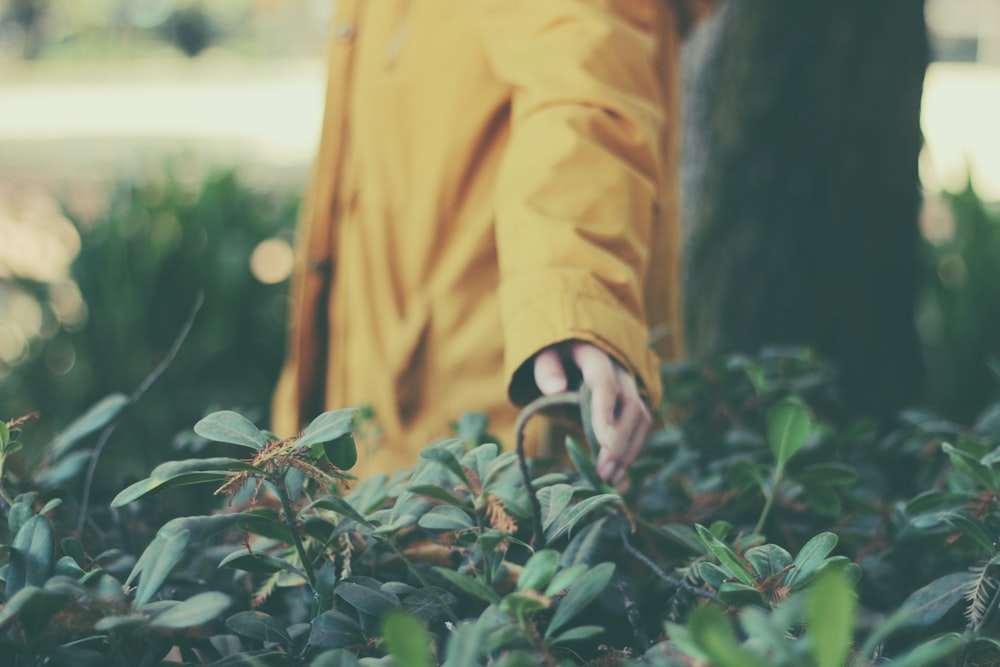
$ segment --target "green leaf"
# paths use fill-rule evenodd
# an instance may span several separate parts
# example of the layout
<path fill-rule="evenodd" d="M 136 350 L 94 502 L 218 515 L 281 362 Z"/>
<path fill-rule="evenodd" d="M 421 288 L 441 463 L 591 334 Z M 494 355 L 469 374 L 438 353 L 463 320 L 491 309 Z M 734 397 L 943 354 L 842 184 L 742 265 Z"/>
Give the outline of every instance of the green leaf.
<path fill-rule="evenodd" d="M 588 570 L 588 566 L 583 563 L 579 563 L 561 571 L 553 578 L 544 592 L 546 596 L 551 597 L 566 591 Z"/>
<path fill-rule="evenodd" d="M 784 549 L 774 544 L 766 544 L 759 547 L 755 547 L 746 551 L 745 558 L 750 562 L 757 574 L 761 579 L 777 574 L 792 564 L 792 556 Z"/>
<path fill-rule="evenodd" d="M 690 616 L 687 627 L 691 637 L 698 649 L 708 657 L 713 667 L 770 667 L 768 662 L 740 646 L 733 629 L 723 611 L 714 605 L 706 605 L 694 609 Z"/>
<path fill-rule="evenodd" d="M 762 489 L 766 487 L 766 483 L 765 476 L 766 468 L 751 461 L 740 459 L 733 462 L 726 470 L 726 476 L 728 483 L 738 491 L 743 491 L 755 487 Z"/>
<path fill-rule="evenodd" d="M 94 629 L 100 632 L 124 632 L 149 625 L 150 620 L 146 615 L 137 615 L 119 616 L 107 616 L 101 619 L 95 624 Z"/>
<path fill-rule="evenodd" d="M 400 602 L 396 595 L 380 590 L 376 590 L 348 581 L 341 581 L 334 590 L 335 594 L 346 602 L 352 607 L 363 613 L 379 618 L 383 617 L 388 612 L 399 608 Z"/>
<path fill-rule="evenodd" d="M 891 662 L 892 667 L 926 667 L 932 665 L 937 665 L 960 649 L 963 644 L 961 637 L 953 633 L 932 639 L 918 646 L 909 652 Z"/>
<path fill-rule="evenodd" d="M 547 608 L 551 605 L 551 600 L 517 591 L 505 595 L 500 604 L 500 609 L 518 621 L 520 625 L 525 625 L 529 616 L 537 612 Z"/>
<path fill-rule="evenodd" d="M 550 638 L 557 633 L 568 623 L 581 612 L 606 588 L 614 573 L 615 568 L 613 563 L 601 563 L 584 574 L 576 581 L 562 600 L 553 615 L 545 634 L 546 639 Z"/>
<path fill-rule="evenodd" d="M 6 595 L 11 597 L 26 586 L 42 588 L 51 575 L 54 567 L 54 534 L 51 524 L 45 516 L 35 515 L 26 521 L 17 533 L 12 542 L 6 579 Z"/>
<path fill-rule="evenodd" d="M 520 591 L 525 589 L 542 590 L 552 579 L 558 570 L 561 556 L 558 551 L 550 549 L 544 549 L 533 554 L 525 564 L 517 582 L 516 589 Z"/>
<path fill-rule="evenodd" d="M 333 511 L 343 516 L 353 520 L 362 525 L 368 527 L 373 527 L 373 524 L 363 517 L 348 500 L 338 496 L 328 496 L 319 499 L 309 504 L 304 511 L 310 509 L 321 509 Z"/>
<path fill-rule="evenodd" d="M 481 664 L 479 659 L 486 641 L 486 631 L 482 623 L 465 621 L 459 624 L 452 633 L 445 650 L 445 661 L 442 667 L 470 667 Z"/>
<path fill-rule="evenodd" d="M 312 620 L 309 638 L 309 643 L 320 648 L 337 649 L 364 643 L 366 639 L 360 625 L 352 618 L 337 610 L 331 610 L 325 612 Z"/>
<path fill-rule="evenodd" d="M 804 498 L 807 505 L 818 513 L 831 517 L 836 517 L 840 515 L 842 508 L 841 498 L 836 491 L 828 487 L 817 484 L 804 487 Z"/>
<path fill-rule="evenodd" d="M 568 506 L 572 498 L 574 490 L 569 484 L 555 484 L 541 489 L 536 493 L 541 509 L 541 517 L 543 528 L 547 535 L 550 528 L 560 517 Z"/>
<path fill-rule="evenodd" d="M 221 560 L 217 568 L 223 568 L 239 570 L 251 573 L 266 574 L 272 574 L 279 571 L 289 571 L 303 577 L 307 577 L 301 569 L 282 559 L 263 553 L 250 553 L 245 548 L 241 548 L 231 553 Z"/>
<path fill-rule="evenodd" d="M 777 462 L 778 468 L 782 469 L 787 462 L 805 443 L 809 436 L 812 426 L 812 421 L 808 409 L 800 399 L 793 397 L 788 397 L 777 402 L 770 407 L 766 415 L 768 440 Z"/>
<path fill-rule="evenodd" d="M 922 626 L 931 624 L 943 617 L 965 594 L 968 583 L 977 576 L 970 572 L 958 572 L 946 575 L 933 581 L 914 592 L 904 602 L 901 607 L 909 611 L 906 626 Z"/>
<path fill-rule="evenodd" d="M 330 442 L 334 441 L 349 433 L 354 417 L 357 413 L 356 409 L 350 408 L 322 413 L 313 420 L 306 428 L 302 434 L 295 442 L 294 449 L 297 450 L 309 447 L 314 444 Z"/>
<path fill-rule="evenodd" d="M 756 587 L 737 582 L 725 581 L 718 587 L 718 594 L 720 602 L 732 607 L 744 607 L 750 605 L 767 606 L 768 604 L 763 595 Z"/>
<path fill-rule="evenodd" d="M 0 418 L 0 455 L 7 454 L 7 448 L 10 441 L 10 431 L 5 421 Z"/>
<path fill-rule="evenodd" d="M 94 454 L 92 450 L 81 450 L 66 454 L 50 465 L 43 468 L 35 477 L 35 482 L 44 487 L 59 486 L 79 475 L 91 461 Z"/>
<path fill-rule="evenodd" d="M 279 522 L 265 515 L 260 515 L 249 513 L 234 513 L 204 516 L 177 517 L 164 524 L 157 533 L 157 537 L 168 537 L 179 532 L 188 531 L 192 542 L 199 543 L 218 532 L 222 530 L 236 526 L 253 528 L 261 525 L 271 527 L 284 525 Z"/>
<path fill-rule="evenodd" d="M 226 621 L 226 626 L 236 634 L 267 643 L 277 643 L 289 649 L 293 643 L 284 624 L 272 616 L 258 611 L 243 611 L 230 616 Z"/>
<path fill-rule="evenodd" d="M 19 619 L 22 627 L 29 636 L 34 637 L 43 631 L 48 623 L 69 601 L 73 599 L 73 595 L 55 591 L 49 591 L 33 586 L 26 586 L 19 589 L 16 594 L 10 597 L 0 611 L 0 627 L 4 626 L 15 618 Z"/>
<path fill-rule="evenodd" d="M 715 555 L 730 574 L 749 586 L 755 586 L 755 579 L 749 570 L 730 548 L 720 540 L 701 524 L 696 524 L 696 530 L 703 543 L 713 555 Z"/>
<path fill-rule="evenodd" d="M 730 576 L 728 572 L 714 562 L 704 561 L 696 563 L 696 571 L 701 579 L 715 590 L 719 590 Z"/>
<path fill-rule="evenodd" d="M 571 531 L 584 516 L 598 507 L 603 505 L 614 504 L 622 505 L 622 498 L 616 494 L 601 494 L 584 499 L 558 515 L 545 531 L 547 540 L 555 540 L 564 533 Z"/>
<path fill-rule="evenodd" d="M 584 625 L 572 628 L 561 634 L 553 637 L 547 641 L 548 646 L 553 646 L 567 643 L 575 641 L 590 639 L 603 633 L 605 630 L 602 626 L 596 625 Z"/>
<path fill-rule="evenodd" d="M 584 448 L 573 437 L 567 437 L 565 443 L 566 450 L 569 457 L 575 468 L 594 490 L 601 491 L 605 491 L 608 487 L 599 476 L 596 470 L 593 457 L 582 449 Z"/>
<path fill-rule="evenodd" d="M 941 448 L 949 457 L 953 466 L 982 487 L 993 491 L 997 491 L 997 481 L 994 472 L 970 454 L 960 450 L 948 443 L 942 443 Z"/>
<path fill-rule="evenodd" d="M 232 411 L 219 411 L 205 417 L 195 424 L 194 429 L 195 433 L 208 440 L 242 446 L 257 451 L 268 445 L 269 438 L 251 422 L 241 415 Z"/>
<path fill-rule="evenodd" d="M 443 466 L 457 476 L 461 481 L 465 483 L 466 487 L 471 489 L 472 485 L 463 467 L 454 454 L 453 454 L 445 448 L 449 443 L 457 441 L 445 441 L 434 446 L 426 448 L 420 452 L 420 457 L 424 459 L 433 461 Z"/>
<path fill-rule="evenodd" d="M 338 438 L 332 441 L 327 441 L 322 444 L 323 452 L 327 460 L 335 467 L 339 470 L 344 471 L 350 470 L 357 462 L 358 458 L 357 449 L 353 434 L 349 432 Z"/>
<path fill-rule="evenodd" d="M 179 486 L 209 482 L 221 482 L 227 479 L 232 472 L 253 471 L 257 469 L 242 460 L 220 457 L 202 459 L 192 459 L 166 462 L 157 466 L 146 479 L 138 481 L 122 491 L 112 500 L 111 507 L 117 508 L 151 494 Z"/>
<path fill-rule="evenodd" d="M 121 393 L 114 393 L 107 396 L 94 405 L 62 431 L 56 437 L 47 447 L 50 458 L 57 459 L 80 440 L 90 434 L 105 426 L 118 416 L 129 403 L 129 398 Z"/>
<path fill-rule="evenodd" d="M 854 485 L 859 479 L 859 475 L 856 469 L 848 465 L 836 463 L 821 463 L 808 466 L 795 474 L 792 478 L 805 488 L 815 483 L 827 487 L 844 487 Z"/>
<path fill-rule="evenodd" d="M 785 577 L 785 584 L 789 586 L 794 590 L 798 590 L 808 584 L 815 575 L 826 557 L 836 546 L 838 539 L 835 534 L 828 532 L 823 532 L 810 539 L 802 548 L 797 555 L 793 563 L 794 567 Z"/>
<path fill-rule="evenodd" d="M 842 667 L 851 647 L 853 634 L 856 598 L 853 591 L 839 572 L 830 571 L 820 574 L 810 588 L 806 601 L 806 622 L 811 651 L 818 667 Z"/>
<path fill-rule="evenodd" d="M 463 575 L 453 570 L 435 566 L 433 570 L 452 584 L 466 593 L 489 603 L 499 604 L 501 598 L 495 591 L 478 580 L 468 576 Z"/>
<path fill-rule="evenodd" d="M 221 615 L 231 604 L 230 598 L 223 593 L 214 591 L 199 594 L 176 604 L 154 617 L 150 624 L 153 627 L 171 629 L 183 629 L 205 624 Z"/>
<path fill-rule="evenodd" d="M 432 530 L 468 530 L 476 527 L 475 521 L 466 511 L 450 505 L 444 505 L 435 507 L 421 516 L 417 525 Z"/>
<path fill-rule="evenodd" d="M 408 667 L 433 667 L 430 652 L 431 639 L 422 623 L 412 615 L 401 611 L 396 611 L 387 615 L 382 626 L 382 633 L 390 654 L 398 664 Z"/>
<path fill-rule="evenodd" d="M 435 499 L 463 509 L 467 509 L 471 510 L 473 506 L 471 502 L 461 500 L 443 488 L 432 485 L 417 485 L 408 489 L 413 493 Z"/>
<path fill-rule="evenodd" d="M 160 588 L 173 569 L 183 558 L 190 536 L 189 531 L 183 530 L 166 537 L 156 537 L 145 550 L 136 563 L 125 584 L 127 587 L 138 575 L 139 583 L 136 592 L 135 607 L 139 608 L 146 604 Z"/>

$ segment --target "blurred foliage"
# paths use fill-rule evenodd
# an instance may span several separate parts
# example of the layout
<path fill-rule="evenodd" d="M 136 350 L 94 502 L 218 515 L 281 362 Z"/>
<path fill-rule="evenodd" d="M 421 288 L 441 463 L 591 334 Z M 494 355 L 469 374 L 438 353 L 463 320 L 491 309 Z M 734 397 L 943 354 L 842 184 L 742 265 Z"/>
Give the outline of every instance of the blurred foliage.
<path fill-rule="evenodd" d="M 944 194 L 940 205 L 930 207 L 925 223 L 932 228 L 923 246 L 924 266 L 924 287 L 919 321 L 924 342 L 928 374 L 927 399 L 930 404 L 956 419 L 969 419 L 981 409 L 1000 387 L 1000 210 L 992 210 L 978 198 L 970 183 L 962 193 Z"/>
<path fill-rule="evenodd" d="M 29 360 L 13 369 L 0 384 L 0 404 L 12 415 L 41 410 L 43 430 L 60 428 L 81 411 L 111 392 L 131 393 L 163 359 L 187 317 L 198 294 L 204 293 L 204 304 L 182 352 L 115 433 L 98 477 L 98 489 L 119 485 L 123 477 L 136 476 L 169 455 L 176 423 L 194 422 L 207 407 L 236 405 L 258 419 L 264 415 L 283 355 L 287 284 L 261 284 L 250 271 L 250 255 L 261 242 L 276 237 L 289 244 L 298 201 L 295 196 L 257 192 L 240 183 L 233 172 L 211 174 L 202 185 L 192 186 L 169 174 L 162 180 L 139 183 L 120 182 L 115 188 L 105 216 L 89 223 L 74 219 L 83 242 L 72 271 L 89 313 L 83 326 L 64 326 L 48 340 L 35 340 Z M 46 319 L 55 319 L 48 284 L 25 284 L 47 311 Z"/>
<path fill-rule="evenodd" d="M 313 56 L 320 52 L 322 31 L 331 3 L 324 0 L 309 2 L 276 2 L 272 0 L 82 0 L 55 3 L 50 0 L 0 0 L 0 57 L 31 59 L 44 58 L 88 58 L 185 55 L 195 56 L 212 47 L 250 56 Z"/>

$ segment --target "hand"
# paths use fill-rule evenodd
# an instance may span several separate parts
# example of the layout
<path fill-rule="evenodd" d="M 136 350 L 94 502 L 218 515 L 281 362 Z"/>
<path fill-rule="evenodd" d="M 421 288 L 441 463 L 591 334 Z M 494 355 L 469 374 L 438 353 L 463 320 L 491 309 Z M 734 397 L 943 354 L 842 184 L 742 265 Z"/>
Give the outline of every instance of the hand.
<path fill-rule="evenodd" d="M 574 362 L 591 391 L 592 427 L 600 448 L 596 465 L 600 478 L 617 485 L 640 452 L 652 422 L 650 413 L 639 393 L 636 382 L 631 373 L 605 352 L 593 344 L 577 341 L 566 341 L 541 350 L 534 359 L 534 380 L 542 394 L 549 395 L 567 391 L 569 387 L 563 360 Z"/>

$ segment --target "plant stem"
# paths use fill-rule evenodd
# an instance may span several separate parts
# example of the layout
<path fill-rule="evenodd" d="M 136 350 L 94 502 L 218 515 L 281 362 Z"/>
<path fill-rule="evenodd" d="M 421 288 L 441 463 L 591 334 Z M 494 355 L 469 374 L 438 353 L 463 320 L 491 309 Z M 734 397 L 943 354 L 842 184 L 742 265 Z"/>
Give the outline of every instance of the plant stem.
<path fill-rule="evenodd" d="M 533 528 L 534 537 L 533 542 L 535 549 L 545 549 L 546 541 L 542 524 L 541 507 L 531 479 L 524 447 L 524 429 L 528 420 L 536 414 L 548 408 L 561 405 L 579 405 L 581 401 L 581 391 L 571 391 L 549 396 L 543 396 L 533 401 L 523 408 L 519 414 L 515 425 L 516 441 L 516 449 L 519 466 L 525 488 L 529 496 L 532 508 Z"/>
<path fill-rule="evenodd" d="M 391 536 L 386 538 L 386 541 L 392 549 L 400 558 L 414 576 L 448 615 L 452 623 L 456 625 L 461 621 L 457 616 L 426 579 L 418 570 L 402 549 L 401 549 Z"/>
<path fill-rule="evenodd" d="M 290 531 L 292 538 L 306 574 L 310 587 L 315 594 L 317 590 L 317 579 L 315 570 L 298 532 L 298 526 L 295 520 L 295 513 L 290 500 L 284 478 L 285 469 L 281 468 L 273 480 L 276 486 L 283 510 L 286 524 Z"/>
<path fill-rule="evenodd" d="M 692 585 L 665 572 L 644 554 L 632 545 L 628 538 L 627 527 L 625 523 L 620 523 L 620 536 L 626 552 L 646 566 L 653 574 L 672 587 L 686 592 L 694 596 L 716 601 L 718 600 L 717 596 L 710 592 Z"/>
<path fill-rule="evenodd" d="M 765 504 L 760 516 L 754 529 L 754 534 L 760 534 L 769 515 L 772 509 L 775 498 L 783 477 L 783 469 L 780 465 L 775 471 L 771 490 L 762 489 L 765 497 Z"/>

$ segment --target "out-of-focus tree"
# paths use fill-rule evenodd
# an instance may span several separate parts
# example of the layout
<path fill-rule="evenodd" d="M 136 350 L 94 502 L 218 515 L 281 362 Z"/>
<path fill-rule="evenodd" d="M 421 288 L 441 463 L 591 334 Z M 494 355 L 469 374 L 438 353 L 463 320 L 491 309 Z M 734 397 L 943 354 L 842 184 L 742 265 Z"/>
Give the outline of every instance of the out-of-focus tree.
<path fill-rule="evenodd" d="M 687 109 L 689 121 L 697 126 L 687 148 L 698 150 L 694 177 L 687 180 L 689 224 L 686 293 L 690 347 L 694 356 L 703 358 L 733 351 L 749 351 L 770 343 L 808 344 L 831 360 L 841 373 L 846 395 L 865 411 L 882 415 L 918 398 L 922 368 L 914 317 L 918 277 L 918 156 L 921 145 L 919 110 L 928 50 L 922 0 L 817 2 L 730 0 L 714 26 L 715 38 L 703 52 L 703 67 L 689 82 L 694 106 Z"/>

